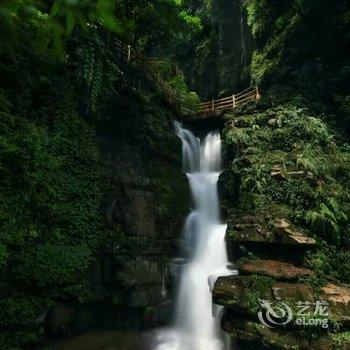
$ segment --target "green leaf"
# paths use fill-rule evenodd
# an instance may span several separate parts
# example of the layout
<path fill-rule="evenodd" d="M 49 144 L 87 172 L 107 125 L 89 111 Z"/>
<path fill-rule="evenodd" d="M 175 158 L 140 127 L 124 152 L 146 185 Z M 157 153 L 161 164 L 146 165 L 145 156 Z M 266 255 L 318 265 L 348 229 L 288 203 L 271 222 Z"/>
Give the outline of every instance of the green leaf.
<path fill-rule="evenodd" d="M 69 34 L 71 33 L 75 25 L 76 21 L 74 14 L 70 11 L 69 10 L 66 16 L 66 33 Z"/>

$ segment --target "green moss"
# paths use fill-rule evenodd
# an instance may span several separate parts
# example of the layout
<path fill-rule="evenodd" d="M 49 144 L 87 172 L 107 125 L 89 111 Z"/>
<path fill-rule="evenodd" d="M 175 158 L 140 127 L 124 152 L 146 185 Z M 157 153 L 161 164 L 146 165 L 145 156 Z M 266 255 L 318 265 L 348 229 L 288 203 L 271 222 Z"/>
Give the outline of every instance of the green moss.
<path fill-rule="evenodd" d="M 346 347 L 350 346 L 350 332 L 341 332 L 343 333 L 333 334 L 332 333 L 331 338 L 334 344 L 335 350 L 342 350 Z"/>
<path fill-rule="evenodd" d="M 312 281 L 318 284 L 323 284 L 328 280 L 332 280 L 336 282 L 341 282 L 350 283 L 349 268 L 350 270 L 350 252 L 345 249 L 338 249 L 332 246 L 324 244 L 316 251 L 308 253 L 305 260 L 305 264 L 309 267 L 314 270 L 316 274 Z"/>
<path fill-rule="evenodd" d="M 232 295 L 226 300 L 224 302 L 225 305 L 236 307 L 247 311 L 251 314 L 257 314 L 257 312 L 261 310 L 261 304 L 259 300 L 263 300 L 270 296 L 270 292 L 275 279 L 268 277 L 255 274 L 248 277 L 244 277 L 242 281 L 245 285 L 241 291 L 239 286 L 236 292 Z"/>
<path fill-rule="evenodd" d="M 82 291 L 85 281 L 86 272 L 99 244 L 100 236 L 100 212 L 101 194 L 99 168 L 99 156 L 96 137 L 91 127 L 78 115 L 74 90 L 65 80 L 53 78 L 50 94 L 37 110 L 35 116 L 26 118 L 16 113 L 23 113 L 20 109 L 9 110 L 4 103 L 0 112 L 0 171 L 1 175 L 0 186 L 1 209 L 0 220 L 1 235 L 0 244 L 0 263 L 5 271 L 12 271 L 6 277 L 6 284 L 11 296 L 5 293 L 1 303 L 0 323 L 8 333 L 2 337 L 7 339 L 9 348 L 40 340 L 43 335 L 44 317 L 56 296 L 73 293 L 78 296 Z M 33 111 L 29 105 L 25 115 L 32 115 Z M 49 99 L 55 95 L 54 103 Z M 3 99 L 10 99 L 3 95 Z"/>

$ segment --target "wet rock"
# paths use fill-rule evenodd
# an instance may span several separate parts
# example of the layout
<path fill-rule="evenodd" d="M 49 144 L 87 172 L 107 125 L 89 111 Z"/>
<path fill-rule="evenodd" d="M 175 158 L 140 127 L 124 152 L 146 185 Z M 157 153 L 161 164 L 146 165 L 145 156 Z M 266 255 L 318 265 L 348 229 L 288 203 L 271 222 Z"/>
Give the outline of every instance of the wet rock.
<path fill-rule="evenodd" d="M 235 338 L 239 349 L 269 349 L 288 350 L 292 349 L 305 350 L 333 350 L 334 348 L 332 340 L 328 335 L 321 335 L 317 338 L 311 339 L 307 335 L 304 330 L 297 330 L 289 331 L 285 329 L 277 328 L 270 328 L 260 323 L 246 320 L 234 320 L 230 314 L 231 313 L 226 313 L 223 318 L 222 322 L 222 326 L 225 331 Z M 349 349 L 347 346 L 343 349 Z"/>
<path fill-rule="evenodd" d="M 332 318 L 339 320 L 337 321 L 345 322 L 350 325 L 350 285 L 340 285 L 328 284 L 321 288 L 322 293 L 321 295 L 323 299 L 327 301 L 330 305 L 331 315 L 332 313 Z"/>
<path fill-rule="evenodd" d="M 337 305 L 348 305 L 350 302 L 350 289 L 348 285 L 340 285 L 328 284 L 322 288 L 322 290 L 327 299 L 328 300 L 333 303 Z"/>
<path fill-rule="evenodd" d="M 159 284 L 162 282 L 162 273 L 160 270 L 157 262 L 145 260 L 136 260 L 132 261 L 129 261 L 124 264 L 122 272 L 118 274 L 119 279 L 123 286 L 127 287 L 142 286 L 142 285 Z"/>
<path fill-rule="evenodd" d="M 248 215 L 241 218 L 237 218 L 231 223 L 229 223 L 230 228 L 235 232 L 233 233 L 235 241 L 240 242 L 254 241 L 255 242 L 265 242 L 270 240 L 270 236 L 267 233 L 265 220 L 256 216 Z"/>
<path fill-rule="evenodd" d="M 291 222 L 286 219 L 279 219 L 275 222 L 272 233 L 267 230 L 266 222 L 263 218 L 256 216 L 248 215 L 241 218 L 238 218 L 228 223 L 229 231 L 235 242 L 241 243 L 252 242 L 260 242 L 284 244 L 297 245 L 312 245 L 317 244 L 315 240 L 298 231 Z"/>
<path fill-rule="evenodd" d="M 154 237 L 157 235 L 156 232 L 155 216 L 154 211 L 152 205 L 153 201 L 153 197 L 151 192 L 140 190 L 130 190 L 126 193 L 127 199 L 127 208 L 125 208 L 125 221 L 128 228 L 130 232 L 134 235 L 139 236 Z"/>
<path fill-rule="evenodd" d="M 298 283 L 276 283 L 271 279 L 259 278 L 251 276 L 242 276 L 234 277 L 231 276 L 227 277 L 220 277 L 216 283 L 213 292 L 213 301 L 218 304 L 224 306 L 229 309 L 234 309 L 242 313 L 257 317 L 257 312 L 262 309 L 259 300 L 267 300 L 272 302 L 281 300 L 290 302 L 291 303 L 296 303 L 299 301 L 307 301 L 314 302 L 314 292 L 310 285 Z"/>
<path fill-rule="evenodd" d="M 297 309 L 298 303 L 305 302 L 314 306 L 316 302 L 325 302 L 330 313 L 329 318 L 331 322 L 343 323 L 344 325 L 348 326 L 350 322 L 350 285 L 338 285 L 328 284 L 319 290 L 305 283 L 298 283 L 276 282 L 272 279 L 256 276 L 242 276 L 234 277 L 231 276 L 227 277 L 220 277 L 216 283 L 213 292 L 213 301 L 229 310 L 233 310 L 239 314 L 247 315 L 256 319 L 258 311 L 263 310 L 260 300 L 265 300 L 272 303 L 280 301 L 287 304 L 293 309 Z"/>
<path fill-rule="evenodd" d="M 287 302 L 293 306 L 300 302 L 309 302 L 313 303 L 315 300 L 315 296 L 314 289 L 310 285 L 303 283 L 288 283 L 278 282 L 273 284 L 271 288 L 273 299 L 279 301 Z"/>
<path fill-rule="evenodd" d="M 171 320 L 173 308 L 173 304 L 172 301 L 168 300 L 156 305 L 153 305 L 147 308 L 145 314 L 145 320 L 147 324 L 149 327 L 158 326 L 166 326 L 169 322 Z"/>
<path fill-rule="evenodd" d="M 290 221 L 286 219 L 279 219 L 275 222 L 273 231 L 277 240 L 285 244 L 295 244 L 308 245 L 312 245 L 317 244 L 315 240 L 298 231 Z"/>
<path fill-rule="evenodd" d="M 160 284 L 155 284 L 157 285 L 152 285 L 140 286 L 136 288 L 132 289 L 129 295 L 129 305 L 132 307 L 147 307 L 152 305 L 159 304 L 162 300 L 162 285 Z"/>
<path fill-rule="evenodd" d="M 273 298 L 271 287 L 272 287 L 269 281 L 257 280 L 249 276 L 227 276 L 223 277 L 219 277 L 216 282 L 212 292 L 213 296 L 213 302 L 220 305 L 224 306 L 229 309 L 233 309 L 240 313 L 251 316 L 256 316 L 257 312 L 259 309 L 259 298 L 266 300 L 272 300 Z"/>
<path fill-rule="evenodd" d="M 300 277 L 308 277 L 313 275 L 312 271 L 308 269 L 300 267 L 297 267 L 292 264 L 274 260 L 248 259 L 242 259 L 237 262 L 238 269 L 240 274 L 259 274 L 272 277 L 278 279 L 287 280 L 291 280 L 296 279 Z"/>

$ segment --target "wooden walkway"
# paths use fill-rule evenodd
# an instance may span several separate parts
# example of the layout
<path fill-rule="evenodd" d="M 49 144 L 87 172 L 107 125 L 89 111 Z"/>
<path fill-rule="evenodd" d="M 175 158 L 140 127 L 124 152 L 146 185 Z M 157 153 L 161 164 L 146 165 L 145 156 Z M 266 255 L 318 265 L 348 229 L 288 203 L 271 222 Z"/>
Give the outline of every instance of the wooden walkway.
<path fill-rule="evenodd" d="M 206 102 L 201 103 L 199 109 L 198 114 L 210 117 L 213 113 L 222 111 L 227 110 L 231 110 L 248 102 L 255 101 L 260 99 L 260 95 L 258 87 L 254 86 L 244 90 L 236 94 L 231 95 L 231 96 L 215 100 L 211 100 Z"/>
<path fill-rule="evenodd" d="M 149 80 L 150 80 L 155 84 L 157 88 L 162 94 L 169 104 L 175 108 L 175 110 L 181 113 L 181 102 L 177 95 L 174 92 L 169 84 L 164 80 L 160 74 L 156 69 L 148 60 L 143 57 L 141 53 L 132 48 L 130 45 L 126 45 L 120 40 L 116 39 L 115 41 L 116 47 L 121 57 L 131 64 L 133 64 L 142 69 Z"/>
<path fill-rule="evenodd" d="M 120 57 L 130 64 L 135 65 L 143 70 L 148 79 L 152 81 L 168 103 L 181 115 L 192 115 L 198 118 L 207 118 L 218 115 L 221 112 L 225 110 L 232 110 L 248 102 L 260 100 L 260 94 L 257 86 L 251 87 L 231 96 L 215 100 L 214 99 L 200 104 L 198 111 L 190 111 L 184 108 L 181 104 L 181 100 L 166 81 L 162 77 L 155 67 L 150 61 L 144 58 L 141 53 L 132 48 L 130 45 L 126 45 L 121 41 L 115 38 L 115 44 Z"/>

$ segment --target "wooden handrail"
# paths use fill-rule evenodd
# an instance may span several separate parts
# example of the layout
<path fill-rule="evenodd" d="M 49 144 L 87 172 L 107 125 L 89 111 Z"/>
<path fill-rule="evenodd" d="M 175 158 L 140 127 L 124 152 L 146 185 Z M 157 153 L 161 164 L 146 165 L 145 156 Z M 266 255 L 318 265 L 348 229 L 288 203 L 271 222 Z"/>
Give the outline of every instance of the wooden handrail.
<path fill-rule="evenodd" d="M 215 100 L 208 101 L 201 103 L 198 112 L 201 114 L 207 114 L 210 112 L 220 111 L 229 109 L 233 109 L 249 101 L 254 101 L 260 99 L 260 95 L 259 90 L 257 86 L 253 86 L 246 89 L 230 96 Z"/>
<path fill-rule="evenodd" d="M 136 50 L 129 45 L 125 45 L 122 41 L 115 39 L 115 45 L 118 51 L 128 63 L 135 64 L 142 68 L 148 78 L 153 81 L 153 82 L 161 92 L 168 102 L 176 108 L 180 113 L 186 111 L 181 105 L 181 101 L 170 85 L 163 79 L 157 69 L 148 60 L 143 57 L 141 53 Z M 260 100 L 260 94 L 257 86 L 253 86 L 239 92 L 239 93 L 226 97 L 220 99 L 207 101 L 200 103 L 197 113 L 206 115 L 211 112 L 233 109 L 249 101 Z"/>
<path fill-rule="evenodd" d="M 164 80 L 156 69 L 143 57 L 141 53 L 134 49 L 129 45 L 125 46 L 119 39 L 115 39 L 115 44 L 117 49 L 124 57 L 128 62 L 132 63 L 134 62 L 143 69 L 148 78 L 153 81 L 164 96 L 168 101 L 168 102 L 176 107 L 176 109 L 181 110 L 181 101 L 168 83 Z"/>

